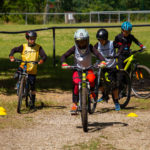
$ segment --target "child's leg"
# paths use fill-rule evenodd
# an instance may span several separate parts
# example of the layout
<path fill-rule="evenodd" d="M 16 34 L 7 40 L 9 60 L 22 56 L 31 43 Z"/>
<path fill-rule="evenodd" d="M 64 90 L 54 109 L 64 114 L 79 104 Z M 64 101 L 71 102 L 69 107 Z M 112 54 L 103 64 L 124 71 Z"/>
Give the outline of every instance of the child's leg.
<path fill-rule="evenodd" d="M 86 78 L 89 80 L 90 84 L 91 90 L 94 91 L 95 83 L 96 76 L 95 75 L 93 71 L 94 70 L 89 70 Z"/>
<path fill-rule="evenodd" d="M 31 107 L 34 108 L 35 104 L 36 93 L 35 89 L 36 75 L 32 75 L 30 74 L 28 75 L 28 79 L 31 89 L 30 87 L 31 93 L 31 98 L 32 102 Z"/>
<path fill-rule="evenodd" d="M 79 97 L 79 91 L 78 86 L 79 88 L 79 82 L 81 82 L 81 80 L 80 80 L 78 71 L 74 71 L 73 74 L 72 79 L 73 77 L 73 103 L 76 103 L 77 104 Z"/>

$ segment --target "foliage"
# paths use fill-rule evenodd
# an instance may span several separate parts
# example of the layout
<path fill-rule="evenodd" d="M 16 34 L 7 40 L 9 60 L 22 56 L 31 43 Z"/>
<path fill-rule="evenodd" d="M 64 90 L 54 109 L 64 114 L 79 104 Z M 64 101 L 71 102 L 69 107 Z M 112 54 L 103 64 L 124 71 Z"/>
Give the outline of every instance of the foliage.
<path fill-rule="evenodd" d="M 19 13 L 46 12 L 54 13 L 61 12 L 81 12 L 86 13 L 84 12 L 101 11 L 112 11 L 141 10 L 149 10 L 150 8 L 150 1 L 148 0 L 134 0 L 136 1 L 128 0 L 123 0 L 125 1 L 119 0 L 81 0 L 83 1 L 77 0 L 12 0 L 0 0 L 0 13 L 6 13 L 6 15 L 0 15 L 0 22 L 7 23 L 13 22 L 18 23 L 24 23 L 25 21 L 25 15 L 19 16 L 15 16 L 15 17 L 12 15 L 8 16 L 7 13 Z M 33 23 L 39 24 L 43 23 L 41 15 L 40 17 L 33 18 L 35 17 L 27 16 L 30 17 L 30 23 L 35 24 Z M 53 22 L 53 17 L 55 20 L 55 24 L 56 22 L 60 23 L 63 18 L 61 16 L 55 17 L 52 16 L 51 22 Z M 81 18 L 84 18 L 85 23 L 89 18 L 88 16 L 80 16 L 75 18 L 80 22 L 80 20 L 84 20 Z M 104 15 L 101 20 L 108 20 Z M 145 19 L 144 16 L 140 16 L 140 19 Z M 113 19 L 117 21 L 117 16 Z M 125 16 L 123 16 L 125 20 Z M 133 16 L 133 20 L 135 20 Z M 94 17 L 97 18 L 97 16 Z M 52 5 L 53 7 L 50 6 Z"/>

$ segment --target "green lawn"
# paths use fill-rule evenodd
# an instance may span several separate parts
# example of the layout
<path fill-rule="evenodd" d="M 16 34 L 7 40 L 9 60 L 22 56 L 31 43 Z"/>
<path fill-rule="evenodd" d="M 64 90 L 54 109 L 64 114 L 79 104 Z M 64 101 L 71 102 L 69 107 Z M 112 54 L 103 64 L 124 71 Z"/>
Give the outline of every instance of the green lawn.
<path fill-rule="evenodd" d="M 71 71 L 67 71 L 61 70 L 60 65 L 60 59 L 61 55 L 71 47 L 73 46 L 74 42 L 74 33 L 77 29 L 56 29 L 56 53 L 57 67 L 53 68 L 52 62 L 53 50 L 53 43 L 52 30 L 38 31 L 38 36 L 37 43 L 41 45 L 45 51 L 48 56 L 48 60 L 43 65 L 39 66 L 38 78 L 37 85 L 37 89 L 39 90 L 43 90 L 47 89 L 56 88 L 64 90 L 68 90 L 71 89 Z M 18 64 L 9 62 L 8 56 L 12 48 L 20 45 L 26 42 L 26 40 L 24 35 L 23 33 L 21 34 L 0 34 L 0 84 L 0 91 L 8 93 L 14 93 L 13 87 L 16 81 L 13 80 L 12 76 L 18 66 Z M 149 44 L 150 42 L 149 33 L 150 27 L 134 27 L 132 33 L 147 47 L 147 51 L 138 56 L 138 58 L 141 63 L 146 65 L 150 67 L 149 61 L 150 53 L 150 48 Z M 49 27 L 56 26 L 65 26 L 67 25 L 65 24 L 61 24 L 57 25 L 53 24 L 51 25 L 1 25 L 0 27 L 0 31 L 18 31 L 36 29 Z M 94 45 L 97 41 L 95 36 L 98 29 L 97 28 L 95 29 L 87 29 L 89 33 L 90 37 L 90 43 Z M 120 28 L 108 28 L 109 34 L 109 40 L 113 40 L 115 36 L 119 33 L 120 33 Z M 97 24 L 93 23 L 91 24 L 74 24 L 72 25 L 68 24 L 67 26 L 86 26 L 117 25 L 115 24 Z M 131 49 L 138 49 L 138 45 L 137 47 L 133 42 Z M 71 63 L 73 59 L 69 57 L 68 62 L 70 62 Z M 21 57 L 17 53 L 16 57 Z"/>

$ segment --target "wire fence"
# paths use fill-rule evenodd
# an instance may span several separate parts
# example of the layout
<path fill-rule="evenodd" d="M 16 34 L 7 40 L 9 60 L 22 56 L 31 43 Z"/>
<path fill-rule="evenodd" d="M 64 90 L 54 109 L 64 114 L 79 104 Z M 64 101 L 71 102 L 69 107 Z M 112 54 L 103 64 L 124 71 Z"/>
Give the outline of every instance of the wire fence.
<path fill-rule="evenodd" d="M 59 23 L 81 23 L 83 22 L 92 23 L 109 22 L 107 23 L 117 22 L 121 22 L 126 20 L 131 21 L 135 21 L 150 22 L 150 11 L 148 10 L 146 11 L 103 11 L 84 13 L 67 12 L 65 13 L 0 13 L 0 24 L 6 23 L 13 22 L 20 24 L 40 24 Z"/>
<path fill-rule="evenodd" d="M 56 62 L 56 47 L 55 43 L 56 39 L 55 40 L 56 34 L 56 32 L 55 31 L 59 29 L 70 29 L 85 28 L 120 28 L 120 25 L 114 25 L 110 26 L 112 25 L 109 25 L 105 26 L 65 26 L 53 27 L 43 28 L 31 30 L 29 31 L 41 31 L 48 30 L 52 30 L 53 44 L 53 65 L 55 68 Z M 26 30 L 22 31 L 18 31 L 14 32 L 6 31 L 0 31 L 0 33 L 5 34 L 18 34 L 27 32 L 29 30 Z M 149 27 L 150 25 L 150 24 L 145 24 L 141 25 L 133 25 L 133 27 Z"/>

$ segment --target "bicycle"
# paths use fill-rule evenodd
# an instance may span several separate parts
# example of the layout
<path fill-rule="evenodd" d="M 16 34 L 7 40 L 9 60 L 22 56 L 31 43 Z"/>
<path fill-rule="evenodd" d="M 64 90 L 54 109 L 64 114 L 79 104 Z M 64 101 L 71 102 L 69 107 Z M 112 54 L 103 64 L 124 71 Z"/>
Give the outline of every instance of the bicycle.
<path fill-rule="evenodd" d="M 17 109 L 17 113 L 21 113 L 22 102 L 25 101 L 25 104 L 26 108 L 30 108 L 30 107 L 32 104 L 31 94 L 30 89 L 30 85 L 28 80 L 27 65 L 28 63 L 37 64 L 39 63 L 36 61 L 24 61 L 19 59 L 15 59 L 15 62 L 22 62 L 24 63 L 24 67 L 22 71 L 22 72 L 19 73 L 19 79 L 17 83 L 17 92 L 18 100 Z"/>
<path fill-rule="evenodd" d="M 143 49 L 139 49 L 141 50 L 135 50 L 130 52 L 130 56 L 126 59 L 124 61 L 125 65 L 124 70 L 129 72 L 128 73 L 130 74 L 131 82 L 131 87 L 132 91 L 136 97 L 141 98 L 145 98 L 145 99 L 150 97 L 150 69 L 147 67 L 143 65 L 140 65 L 136 59 L 135 56 L 135 54 L 139 52 L 143 52 Z"/>
<path fill-rule="evenodd" d="M 99 86 L 101 81 L 102 86 L 104 87 L 104 91 L 105 95 L 109 95 L 110 93 L 112 96 L 113 101 L 115 99 L 113 93 L 114 88 L 118 87 L 118 100 L 121 108 L 125 108 L 128 104 L 130 100 L 131 86 L 130 78 L 128 73 L 125 71 L 121 69 L 115 69 L 114 67 L 112 71 L 112 68 L 99 68 L 98 72 L 97 73 L 97 78 L 98 76 L 96 83 L 98 83 Z M 124 79 L 124 84 L 122 84 L 121 80 L 118 80 L 118 76 L 121 75 L 122 75 L 123 81 Z M 110 59 L 114 59 L 116 57 L 114 56 L 111 56 L 106 58 Z M 106 101 L 107 103 L 107 100 Z"/>
<path fill-rule="evenodd" d="M 90 95 L 91 95 L 90 84 L 88 80 L 86 78 L 88 70 L 92 68 L 97 68 L 96 66 L 92 65 L 91 66 L 84 68 L 83 66 L 82 68 L 77 66 L 69 66 L 65 69 L 73 69 L 73 70 L 75 69 L 80 72 L 81 72 L 81 76 L 80 74 L 79 76 L 81 80 L 81 82 L 79 82 L 79 100 L 78 105 L 77 112 L 81 112 L 81 117 L 83 129 L 84 132 L 87 132 L 88 130 L 88 113 L 90 114 L 94 113 L 96 106 L 97 102 L 98 88 L 94 91 L 96 95 L 96 98 L 95 96 L 94 101 L 91 100 Z"/>

